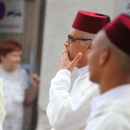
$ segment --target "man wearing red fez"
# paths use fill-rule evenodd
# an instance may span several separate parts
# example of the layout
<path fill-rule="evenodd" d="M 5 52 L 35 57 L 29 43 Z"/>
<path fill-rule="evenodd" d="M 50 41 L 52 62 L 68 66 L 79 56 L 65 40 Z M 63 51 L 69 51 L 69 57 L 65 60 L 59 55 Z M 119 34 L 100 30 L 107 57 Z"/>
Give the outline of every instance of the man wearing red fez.
<path fill-rule="evenodd" d="M 130 17 L 124 14 L 120 14 L 115 20 L 110 23 L 102 30 L 98 33 L 92 43 L 92 50 L 90 54 L 88 56 L 88 62 L 90 69 L 90 77 L 91 81 L 92 81 L 99 84 L 100 85 L 100 89 L 101 95 L 95 98 L 92 102 L 92 111 L 88 120 L 88 125 L 87 125 L 85 130 L 130 130 Z"/>
<path fill-rule="evenodd" d="M 63 51 L 59 65 L 58 71 L 56 75 L 52 80 L 49 94 L 50 92 L 50 99 L 47 110 L 47 115 L 49 119 L 49 121 L 52 127 L 52 130 L 84 130 L 85 126 L 86 126 L 86 122 L 90 112 L 90 102 L 95 96 L 99 95 L 99 90 L 97 85 L 92 83 L 89 79 L 89 72 L 88 63 L 86 55 L 91 51 L 91 42 L 97 32 L 107 24 L 110 20 L 109 16 L 104 15 L 92 12 L 84 11 L 78 11 L 77 15 L 72 25 L 72 27 L 69 32 L 68 37 L 65 41 L 64 44 L 65 48 Z M 71 74 L 75 66 L 78 68 L 79 72 L 79 76 L 75 81 L 71 90 L 70 91 L 71 85 Z"/>

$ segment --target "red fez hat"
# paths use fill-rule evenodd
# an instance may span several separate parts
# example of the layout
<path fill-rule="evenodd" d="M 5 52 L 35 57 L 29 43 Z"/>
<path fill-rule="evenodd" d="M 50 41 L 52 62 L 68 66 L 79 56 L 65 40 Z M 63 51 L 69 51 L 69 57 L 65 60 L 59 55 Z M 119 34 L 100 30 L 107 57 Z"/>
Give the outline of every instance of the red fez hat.
<path fill-rule="evenodd" d="M 110 22 L 110 17 L 106 15 L 102 14 L 100 14 L 93 12 L 84 11 L 80 10 L 80 12 L 79 10 L 74 21 L 72 25 L 73 28 L 86 32 L 95 34 L 101 29 L 109 22 Z"/>
<path fill-rule="evenodd" d="M 130 16 L 123 14 L 121 14 L 116 18 L 104 28 L 106 33 L 106 34 L 112 43 L 118 47 L 119 48 L 126 53 L 130 55 Z"/>

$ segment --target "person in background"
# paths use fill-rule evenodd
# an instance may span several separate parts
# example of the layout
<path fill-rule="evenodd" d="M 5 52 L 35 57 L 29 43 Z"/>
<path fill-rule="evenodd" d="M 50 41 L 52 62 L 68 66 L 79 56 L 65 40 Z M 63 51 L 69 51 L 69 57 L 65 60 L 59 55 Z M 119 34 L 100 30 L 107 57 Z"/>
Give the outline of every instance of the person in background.
<path fill-rule="evenodd" d="M 24 108 L 24 106 L 30 106 L 36 98 L 38 93 L 39 87 L 39 78 L 36 74 L 32 75 L 31 80 L 31 86 L 29 86 L 30 80 L 28 73 L 23 69 L 20 66 L 22 52 L 22 48 L 20 44 L 15 41 L 6 41 L 0 45 L 0 77 L 2 80 L 4 84 L 4 89 L 3 91 L 4 95 L 5 107 L 6 111 L 6 115 L 5 120 L 3 124 L 3 130 L 22 130 L 23 126 Z"/>
<path fill-rule="evenodd" d="M 51 84 L 50 91 L 49 96 L 50 94 L 50 100 L 47 109 L 47 115 L 48 117 L 53 130 L 82 130 L 84 129 L 86 125 L 86 121 L 89 115 L 90 111 L 90 102 L 95 96 L 99 95 L 99 90 L 98 85 L 92 83 L 89 79 L 89 69 L 87 60 L 86 55 L 87 54 L 91 51 L 91 42 L 97 32 L 109 22 L 110 20 L 109 16 L 92 12 L 80 10 L 77 14 L 72 26 L 72 27 L 69 32 L 68 37 L 65 41 L 64 44 L 65 48 L 62 54 L 61 59 L 59 65 L 58 71 L 55 77 L 52 79 Z M 70 90 L 71 86 L 71 74 L 74 68 L 70 70 L 69 66 L 72 62 L 74 60 L 73 64 L 75 64 L 79 71 L 79 76 L 74 83 L 72 90 Z M 81 53 L 77 55 L 80 51 Z M 74 59 L 76 55 L 76 59 Z"/>
<path fill-rule="evenodd" d="M 85 130 L 130 130 L 130 16 L 129 16 L 125 14 L 121 14 L 117 17 L 109 24 L 102 30 L 98 33 L 92 43 L 92 50 L 90 54 L 88 56 L 88 62 L 90 70 L 90 80 L 96 83 L 99 83 L 101 92 L 101 95 L 95 98 L 92 102 L 92 111 L 90 116 L 88 120 L 88 125 L 87 125 Z"/>

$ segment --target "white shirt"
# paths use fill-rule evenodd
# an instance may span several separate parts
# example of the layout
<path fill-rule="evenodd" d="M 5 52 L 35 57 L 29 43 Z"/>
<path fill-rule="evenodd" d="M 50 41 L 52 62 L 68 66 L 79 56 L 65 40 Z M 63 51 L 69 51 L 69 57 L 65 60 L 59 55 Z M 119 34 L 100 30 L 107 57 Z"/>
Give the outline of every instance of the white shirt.
<path fill-rule="evenodd" d="M 90 111 L 90 102 L 95 96 L 99 95 L 99 90 L 97 85 L 92 83 L 89 79 L 89 77 L 88 66 L 85 67 L 79 70 L 80 71 L 80 75 L 75 81 L 72 89 L 70 93 L 69 93 L 71 82 L 71 78 L 70 80 L 71 73 L 67 70 L 61 70 L 57 72 L 56 76 L 52 79 L 51 84 L 49 95 L 50 95 L 50 100 L 47 109 L 47 115 L 49 119 L 49 121 L 53 129 L 54 130 L 82 130 L 84 129 L 86 125 L 86 121 L 89 115 Z"/>
<path fill-rule="evenodd" d="M 89 66 L 86 66 L 78 69 L 79 75 L 81 77 L 86 74 L 89 70 Z"/>
<path fill-rule="evenodd" d="M 29 77 L 26 71 L 20 68 L 13 72 L 7 72 L 1 69 L 0 70 L 0 77 L 4 83 L 4 91 L 3 89 L 4 96 L 5 106 L 6 112 L 6 116 L 3 125 L 3 130 L 22 130 L 23 123 L 24 109 L 23 103 L 26 89 L 29 87 Z"/>
<path fill-rule="evenodd" d="M 88 66 L 84 66 L 86 67 L 78 68 L 79 76 L 75 81 L 75 84 L 73 86 L 71 91 L 70 92 L 71 97 L 72 96 L 76 93 L 74 93 L 78 88 L 80 85 L 79 84 L 82 77 L 89 71 L 89 67 Z M 69 77 L 69 79 L 71 75 L 70 71 L 66 70 L 65 70 L 67 74 Z"/>
<path fill-rule="evenodd" d="M 88 124 L 85 130 L 130 130 L 130 84 L 126 84 L 126 85 L 119 86 L 115 88 L 108 91 L 100 96 L 95 98 L 91 104 L 92 110 L 91 114 L 88 120 Z"/>

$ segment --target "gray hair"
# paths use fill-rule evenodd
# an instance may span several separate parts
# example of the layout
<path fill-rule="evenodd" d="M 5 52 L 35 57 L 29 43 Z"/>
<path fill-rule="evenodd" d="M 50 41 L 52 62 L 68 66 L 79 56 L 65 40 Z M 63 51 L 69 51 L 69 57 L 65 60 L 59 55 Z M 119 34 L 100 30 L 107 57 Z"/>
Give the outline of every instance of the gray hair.
<path fill-rule="evenodd" d="M 81 38 L 85 38 L 94 39 L 95 35 L 96 34 L 89 33 L 82 31 L 81 32 Z M 82 44 L 84 47 L 87 43 L 87 41 L 82 41 L 81 45 Z"/>

